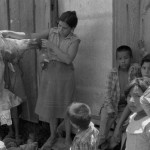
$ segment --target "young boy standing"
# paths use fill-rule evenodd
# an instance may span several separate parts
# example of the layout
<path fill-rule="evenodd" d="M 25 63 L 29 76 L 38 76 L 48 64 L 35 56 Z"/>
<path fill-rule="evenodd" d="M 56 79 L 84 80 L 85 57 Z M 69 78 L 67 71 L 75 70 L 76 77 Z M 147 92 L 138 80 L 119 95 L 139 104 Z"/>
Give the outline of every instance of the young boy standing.
<path fill-rule="evenodd" d="M 132 59 L 133 57 L 131 48 L 128 46 L 124 45 L 119 47 L 118 47 L 116 51 L 116 58 L 118 67 L 111 70 L 108 76 L 108 78 L 106 84 L 106 91 L 104 103 L 101 109 L 100 114 L 100 129 L 99 146 L 101 149 L 104 145 L 108 145 L 109 141 L 108 135 L 111 127 L 112 125 L 115 121 L 120 116 L 124 109 L 127 103 L 124 93 L 125 88 L 129 82 L 133 80 L 136 76 L 137 77 L 141 76 L 140 71 L 140 66 L 137 64 L 131 65 Z"/>
<path fill-rule="evenodd" d="M 91 111 L 88 105 L 87 105 L 83 103 L 73 103 L 68 107 L 67 114 L 68 116 L 72 125 L 79 130 L 74 138 L 72 146 L 70 149 L 71 150 L 96 150 L 97 148 L 97 142 L 99 131 L 95 128 L 93 123 L 91 121 Z"/>

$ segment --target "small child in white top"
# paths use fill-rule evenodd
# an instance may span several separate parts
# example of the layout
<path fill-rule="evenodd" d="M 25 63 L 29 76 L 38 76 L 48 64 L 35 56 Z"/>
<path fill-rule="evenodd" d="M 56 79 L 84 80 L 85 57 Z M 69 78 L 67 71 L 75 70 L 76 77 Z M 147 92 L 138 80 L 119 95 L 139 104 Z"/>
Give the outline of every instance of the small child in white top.
<path fill-rule="evenodd" d="M 126 130 L 127 134 L 126 149 L 127 150 L 149 150 L 150 148 L 150 117 L 148 116 L 143 108 L 140 103 L 140 98 L 146 90 L 148 88 L 149 84 L 147 84 L 148 82 L 146 78 L 137 78 L 130 83 L 125 92 L 127 99 L 128 106 L 129 108 L 133 113 L 130 117 L 129 125 L 128 126 Z"/>

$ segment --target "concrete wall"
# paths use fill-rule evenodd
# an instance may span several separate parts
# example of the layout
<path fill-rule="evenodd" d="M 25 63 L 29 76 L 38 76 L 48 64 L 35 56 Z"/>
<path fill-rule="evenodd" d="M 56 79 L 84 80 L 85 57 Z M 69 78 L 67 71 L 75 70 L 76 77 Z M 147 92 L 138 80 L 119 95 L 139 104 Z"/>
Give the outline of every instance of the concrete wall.
<path fill-rule="evenodd" d="M 89 0 L 58 0 L 59 15 L 60 14 L 65 11 L 70 10 L 76 10 L 79 20 L 78 25 L 75 31 L 76 34 L 80 37 L 81 41 L 79 51 L 76 58 L 74 62 L 75 66 L 76 79 L 77 89 L 77 97 L 79 101 L 84 102 L 90 105 L 92 109 L 93 114 L 98 115 L 99 109 L 102 103 L 104 94 L 104 89 L 106 78 L 107 72 L 112 66 L 112 0 L 93 0 L 95 1 Z"/>

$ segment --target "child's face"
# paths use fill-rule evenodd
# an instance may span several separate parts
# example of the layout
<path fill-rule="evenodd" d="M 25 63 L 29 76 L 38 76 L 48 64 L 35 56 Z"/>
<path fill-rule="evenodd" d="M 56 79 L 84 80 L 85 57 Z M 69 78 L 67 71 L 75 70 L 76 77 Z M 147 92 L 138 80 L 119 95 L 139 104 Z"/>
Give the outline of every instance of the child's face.
<path fill-rule="evenodd" d="M 141 67 L 141 71 L 142 77 L 146 77 L 150 78 L 150 62 L 144 62 L 142 66 Z"/>
<path fill-rule="evenodd" d="M 128 69 L 131 63 L 131 58 L 128 51 L 123 51 L 121 52 L 117 52 L 117 62 L 120 68 L 123 69 Z"/>
<path fill-rule="evenodd" d="M 141 97 L 143 93 L 141 89 L 142 88 L 137 87 L 139 86 L 134 86 L 130 91 L 127 98 L 128 106 L 132 112 L 139 112 L 143 110 L 143 108 L 141 106 L 140 101 L 140 97 Z"/>

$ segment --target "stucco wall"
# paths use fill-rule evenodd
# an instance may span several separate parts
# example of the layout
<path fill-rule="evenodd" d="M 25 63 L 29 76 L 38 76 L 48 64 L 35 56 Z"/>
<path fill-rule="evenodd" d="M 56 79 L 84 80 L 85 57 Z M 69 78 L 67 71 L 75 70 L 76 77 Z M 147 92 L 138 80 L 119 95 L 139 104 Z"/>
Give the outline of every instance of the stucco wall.
<path fill-rule="evenodd" d="M 102 103 L 104 94 L 104 87 L 108 70 L 112 67 L 112 0 L 93 0 L 95 1 L 89 0 L 59 0 L 59 14 L 65 11 L 70 10 L 76 10 L 79 20 L 78 25 L 75 32 L 80 38 L 81 42 L 77 56 L 74 62 L 75 68 L 76 81 L 77 89 L 77 97 L 79 101 L 84 102 L 90 105 L 92 109 L 93 114 L 98 115 L 99 109 Z"/>

